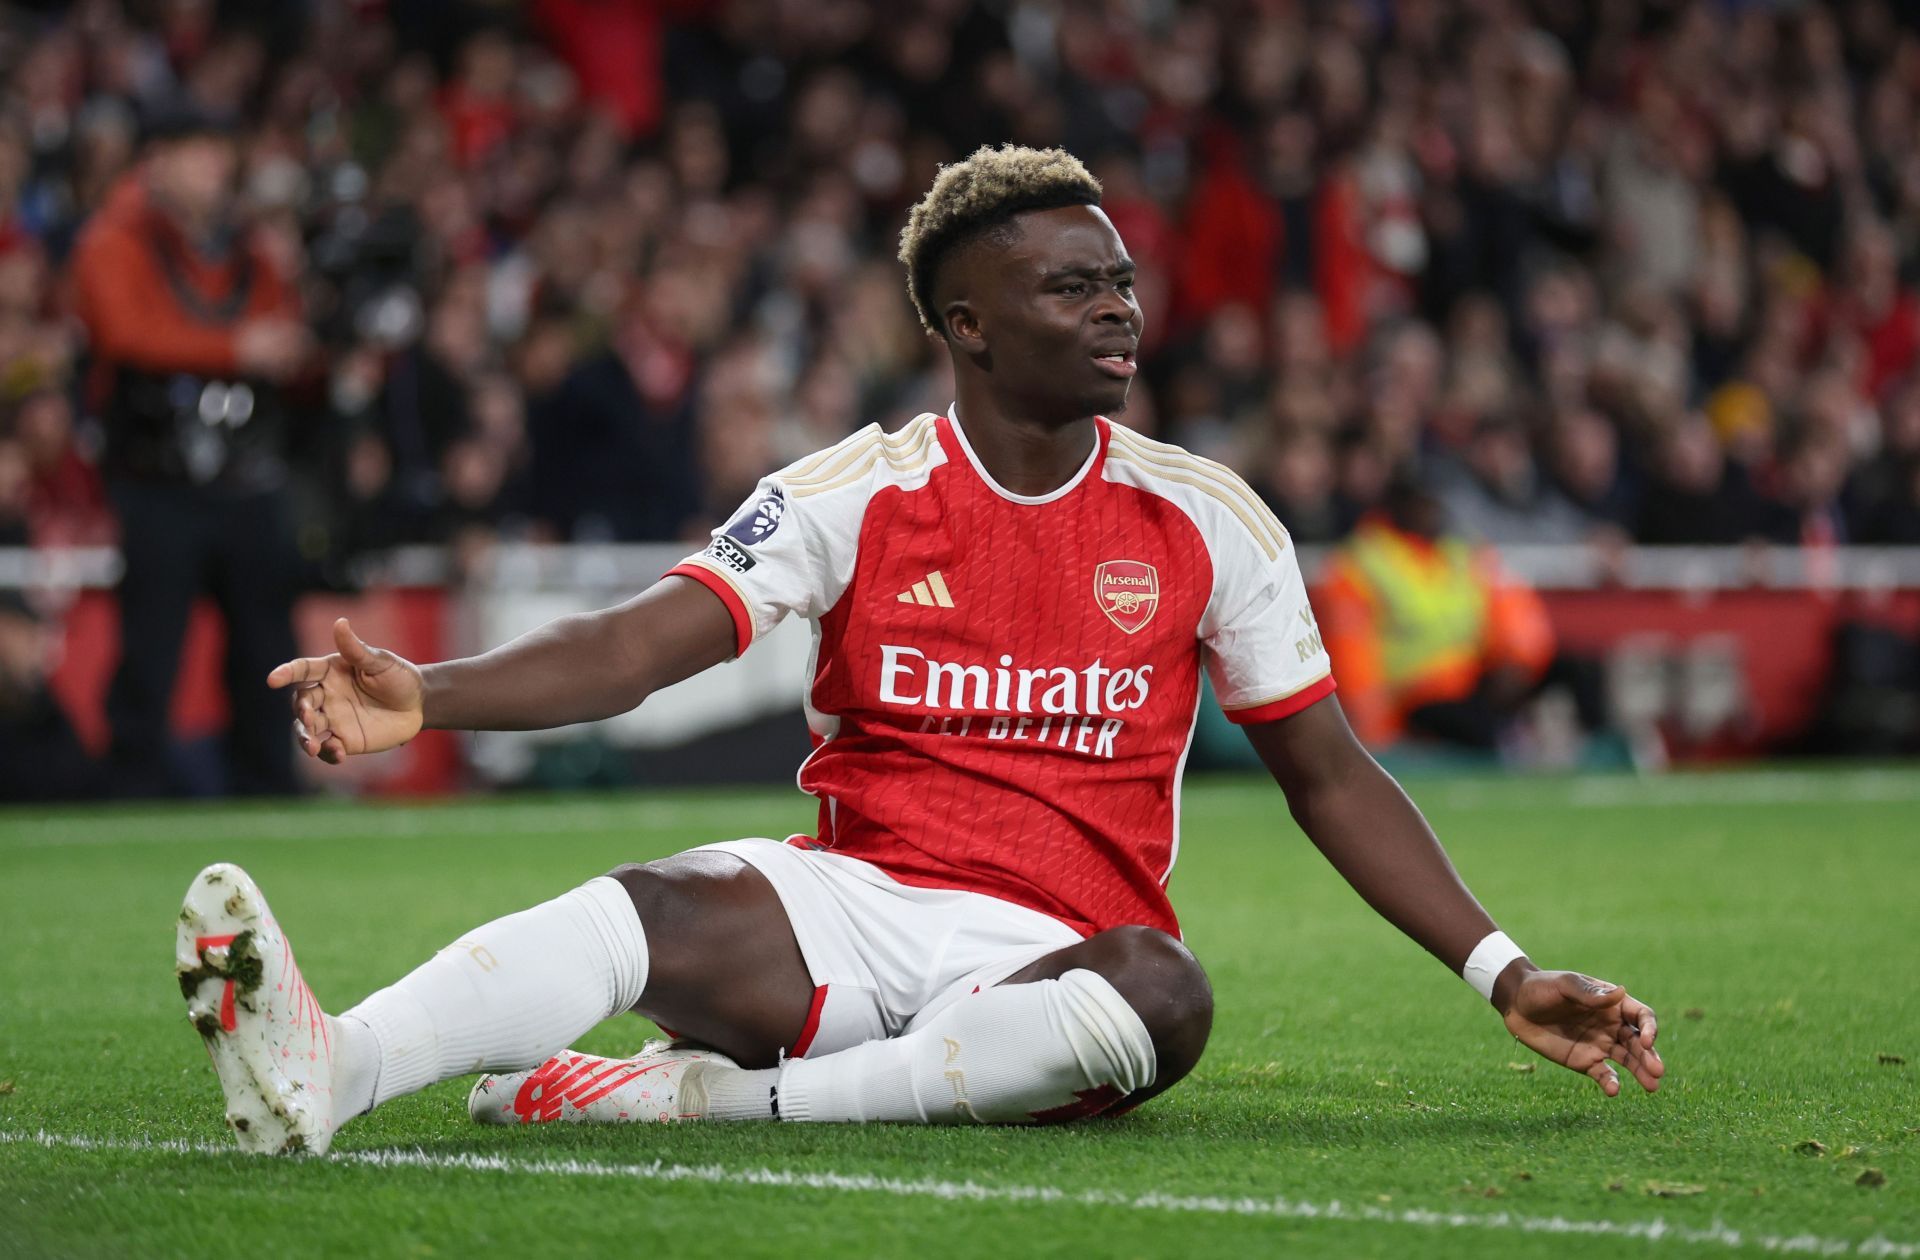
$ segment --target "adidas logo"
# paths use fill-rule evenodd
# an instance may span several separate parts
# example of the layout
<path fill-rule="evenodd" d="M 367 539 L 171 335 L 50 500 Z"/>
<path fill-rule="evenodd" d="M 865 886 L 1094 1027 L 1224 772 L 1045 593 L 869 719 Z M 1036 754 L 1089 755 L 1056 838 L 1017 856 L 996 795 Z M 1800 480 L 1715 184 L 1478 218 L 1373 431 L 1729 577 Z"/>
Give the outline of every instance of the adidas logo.
<path fill-rule="evenodd" d="M 954 608 L 955 604 L 942 575 L 939 571 L 932 571 L 921 581 L 915 583 L 910 590 L 901 592 L 897 597 L 898 602 L 931 607 Z"/>

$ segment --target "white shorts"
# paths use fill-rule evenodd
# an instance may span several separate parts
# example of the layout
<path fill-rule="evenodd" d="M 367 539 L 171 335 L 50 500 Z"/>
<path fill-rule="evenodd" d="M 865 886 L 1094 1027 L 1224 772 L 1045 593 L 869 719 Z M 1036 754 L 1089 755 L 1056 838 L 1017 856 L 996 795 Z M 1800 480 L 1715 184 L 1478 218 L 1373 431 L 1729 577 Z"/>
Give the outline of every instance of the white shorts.
<path fill-rule="evenodd" d="M 1074 929 L 1040 912 L 976 892 L 915 887 L 897 882 L 872 864 L 851 857 L 762 838 L 720 842 L 695 851 L 725 852 L 743 859 L 767 877 L 781 899 L 816 988 L 804 1030 L 789 1053 L 794 1057 L 821 1056 L 868 1041 L 901 1035 L 975 989 L 991 987 L 1038 959 L 1083 939 Z"/>

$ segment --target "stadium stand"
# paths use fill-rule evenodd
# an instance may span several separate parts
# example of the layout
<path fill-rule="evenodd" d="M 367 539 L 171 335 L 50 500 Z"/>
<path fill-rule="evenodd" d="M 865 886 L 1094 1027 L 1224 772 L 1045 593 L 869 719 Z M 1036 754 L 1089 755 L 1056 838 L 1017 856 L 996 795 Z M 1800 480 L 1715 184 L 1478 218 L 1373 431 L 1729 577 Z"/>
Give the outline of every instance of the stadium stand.
<path fill-rule="evenodd" d="M 308 590 L 348 592 L 400 545 L 441 545 L 450 582 L 486 569 L 501 544 L 684 542 L 733 509 L 760 473 L 867 424 L 945 407 L 948 388 L 908 306 L 893 247 L 905 207 L 939 164 L 992 141 L 1063 145 L 1089 160 L 1140 269 L 1149 336 L 1127 423 L 1239 468 L 1304 544 L 1335 543 L 1375 508 L 1396 470 L 1414 467 L 1460 526 L 1493 545 L 1560 545 L 1615 573 L 1632 545 L 1790 546 L 1816 558 L 1850 546 L 1920 544 L 1920 32 L 1911 8 L 1879 0 L 1785 6 L 1685 2 L 1099 3 L 696 0 L 531 0 L 523 5 L 346 0 L 273 7 L 159 0 L 0 6 L 0 526 L 44 553 L 113 546 L 118 526 L 100 476 L 104 400 L 76 294 L 75 249 L 93 216 L 141 180 L 148 133 L 185 108 L 221 121 L 238 142 L 240 215 L 230 232 L 293 281 L 320 346 L 286 394 L 291 505 Z"/>

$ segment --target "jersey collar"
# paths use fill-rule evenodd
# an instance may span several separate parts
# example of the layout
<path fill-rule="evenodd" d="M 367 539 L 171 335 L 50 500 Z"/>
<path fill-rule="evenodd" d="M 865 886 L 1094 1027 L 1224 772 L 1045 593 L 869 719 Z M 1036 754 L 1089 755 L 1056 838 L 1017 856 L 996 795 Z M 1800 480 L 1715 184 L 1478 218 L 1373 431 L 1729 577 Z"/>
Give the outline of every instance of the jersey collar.
<path fill-rule="evenodd" d="M 1023 505 L 1044 505 L 1064 498 L 1084 482 L 1103 463 L 1109 440 L 1109 421 L 1103 416 L 1095 416 L 1096 439 L 1093 449 L 1084 463 L 1064 484 L 1045 495 L 1031 496 L 1017 494 L 1000 485 L 987 471 L 970 444 L 958 419 L 956 403 L 951 403 L 947 414 L 939 419 L 938 427 L 943 444 L 951 451 L 957 447 L 982 483 L 1000 498 Z"/>

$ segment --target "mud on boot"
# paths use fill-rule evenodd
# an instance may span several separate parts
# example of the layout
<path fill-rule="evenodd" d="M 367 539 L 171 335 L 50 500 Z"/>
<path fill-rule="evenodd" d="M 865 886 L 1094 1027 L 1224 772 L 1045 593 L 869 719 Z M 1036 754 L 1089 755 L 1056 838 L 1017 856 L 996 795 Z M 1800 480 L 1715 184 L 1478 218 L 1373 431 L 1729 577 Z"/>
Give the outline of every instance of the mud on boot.
<path fill-rule="evenodd" d="M 243 1151 L 260 1154 L 324 1154 L 334 1135 L 332 1040 L 326 1017 L 301 974 L 293 953 L 255 882 L 238 866 L 222 863 L 205 868 L 190 884 L 176 926 L 176 973 L 189 1018 L 206 1045 L 226 1097 L 226 1118 Z"/>

